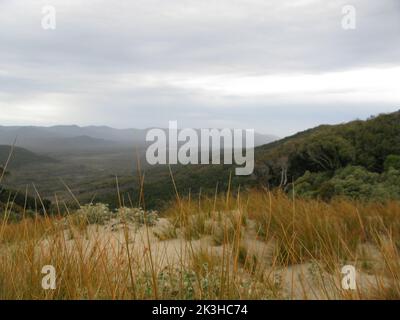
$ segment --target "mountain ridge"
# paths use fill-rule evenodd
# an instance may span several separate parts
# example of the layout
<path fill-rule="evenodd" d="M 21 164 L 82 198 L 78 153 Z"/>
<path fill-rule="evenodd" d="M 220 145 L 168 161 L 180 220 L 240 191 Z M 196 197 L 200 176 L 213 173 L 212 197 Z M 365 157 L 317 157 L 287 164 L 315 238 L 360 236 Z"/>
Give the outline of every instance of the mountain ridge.
<path fill-rule="evenodd" d="M 82 127 L 75 125 L 58 125 L 45 127 L 37 126 L 0 126 L 0 144 L 7 145 L 12 145 L 16 138 L 16 145 L 37 152 L 43 152 L 48 153 L 54 150 L 58 151 L 63 150 L 64 144 L 62 139 L 70 139 L 74 138 L 80 149 L 84 147 L 83 141 L 79 141 L 79 136 L 85 141 L 89 137 L 96 140 L 87 141 L 86 147 L 93 149 L 92 143 L 98 148 L 108 149 L 111 147 L 143 147 L 147 145 L 146 136 L 148 129 L 137 129 L 133 128 L 127 129 L 118 129 L 107 126 L 86 126 Z M 277 136 L 255 133 L 255 146 L 261 145 L 277 139 Z M 72 140 L 69 140 L 68 150 L 73 149 Z M 104 141 L 102 146 L 99 139 Z M 161 128 L 164 131 L 169 129 Z"/>

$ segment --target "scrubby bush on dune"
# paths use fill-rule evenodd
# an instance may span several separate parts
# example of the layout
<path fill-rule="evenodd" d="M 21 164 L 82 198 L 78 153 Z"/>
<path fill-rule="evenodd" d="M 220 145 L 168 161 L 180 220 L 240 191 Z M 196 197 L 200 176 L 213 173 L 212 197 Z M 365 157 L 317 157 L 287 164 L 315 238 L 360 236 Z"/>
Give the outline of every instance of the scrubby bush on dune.
<path fill-rule="evenodd" d="M 99 203 L 94 205 L 92 204 L 84 205 L 73 214 L 73 217 L 77 219 L 85 222 L 88 224 L 96 224 L 103 225 L 108 222 L 114 216 L 106 204 Z"/>
<path fill-rule="evenodd" d="M 126 220 L 130 222 L 132 222 L 140 226 L 143 225 L 151 226 L 155 225 L 159 217 L 157 212 L 155 211 L 146 211 L 140 208 L 132 208 L 122 207 L 124 208 L 119 208 L 116 212 L 117 217 L 118 217 L 122 220 Z"/>
<path fill-rule="evenodd" d="M 134 223 L 139 226 L 144 225 L 150 226 L 154 225 L 158 218 L 157 212 L 153 211 L 145 211 L 140 208 L 131 208 L 123 207 L 113 211 L 110 209 L 108 205 L 100 203 L 95 204 L 90 204 L 82 206 L 74 213 L 69 217 L 79 224 L 86 224 L 90 225 L 95 224 L 100 225 L 104 225 L 114 220 L 119 220 L 113 223 L 120 222 Z"/>

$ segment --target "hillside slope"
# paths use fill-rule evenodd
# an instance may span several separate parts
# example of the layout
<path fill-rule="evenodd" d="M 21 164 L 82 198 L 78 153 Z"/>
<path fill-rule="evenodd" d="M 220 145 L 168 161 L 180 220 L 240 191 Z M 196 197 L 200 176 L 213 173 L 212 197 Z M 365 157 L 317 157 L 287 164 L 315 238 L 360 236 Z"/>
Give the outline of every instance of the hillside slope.
<path fill-rule="evenodd" d="M 358 120 L 349 123 L 331 126 L 321 126 L 292 136 L 272 144 L 260 147 L 256 151 L 256 168 L 255 173 L 259 182 L 274 186 L 295 181 L 307 173 L 320 174 L 324 173 L 326 180 L 333 177 L 338 171 L 347 167 L 358 168 L 367 172 L 378 174 L 382 174 L 389 169 L 388 161 L 392 162 L 393 167 L 397 169 L 396 156 L 400 156 L 400 112 L 372 117 L 365 121 Z M 348 169 L 347 174 L 351 174 L 352 170 Z"/>
<path fill-rule="evenodd" d="M 9 163 L 7 169 L 16 169 L 26 165 L 38 163 L 54 163 L 57 161 L 47 156 L 39 155 L 28 150 L 23 148 L 18 147 L 14 147 L 14 149 L 11 155 L 11 158 Z M 7 145 L 0 145 L 0 166 L 4 166 L 9 156 L 11 150 L 11 146 Z"/>

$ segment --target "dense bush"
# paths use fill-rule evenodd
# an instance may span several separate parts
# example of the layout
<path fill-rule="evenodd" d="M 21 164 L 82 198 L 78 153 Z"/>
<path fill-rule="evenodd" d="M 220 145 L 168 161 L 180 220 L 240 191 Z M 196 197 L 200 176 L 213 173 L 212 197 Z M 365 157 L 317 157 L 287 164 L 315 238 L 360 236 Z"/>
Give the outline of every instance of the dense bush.
<path fill-rule="evenodd" d="M 357 199 L 368 199 L 372 200 L 387 199 L 400 199 L 400 171 L 392 166 L 386 166 L 387 170 L 382 173 L 378 173 L 369 171 L 363 167 L 359 166 L 350 166 L 336 170 L 332 177 L 326 173 L 312 173 L 308 171 L 300 178 L 295 183 L 297 194 L 309 197 L 320 197 L 321 199 L 328 200 L 335 196 L 344 196 Z M 387 163 L 391 163 L 393 157 L 389 157 Z"/>

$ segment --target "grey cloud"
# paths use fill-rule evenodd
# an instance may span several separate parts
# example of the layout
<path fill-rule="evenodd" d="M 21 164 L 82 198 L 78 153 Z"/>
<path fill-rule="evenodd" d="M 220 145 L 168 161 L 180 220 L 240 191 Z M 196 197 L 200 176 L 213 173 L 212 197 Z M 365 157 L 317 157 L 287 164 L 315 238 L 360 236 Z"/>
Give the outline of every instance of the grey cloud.
<path fill-rule="evenodd" d="M 361 115 L 396 109 L 395 105 L 349 101 L 337 111 L 332 111 L 337 105 L 327 96 L 325 104 L 312 102 L 303 97 L 296 104 L 281 97 L 215 97 L 200 90 L 179 88 L 167 83 L 158 83 L 148 87 L 134 81 L 128 85 L 120 85 L 120 75 L 174 74 L 185 73 L 190 75 L 225 74 L 265 75 L 282 74 L 309 74 L 348 70 L 365 67 L 400 67 L 400 6 L 397 0 L 368 1 L 364 0 L 351 1 L 357 10 L 357 30 L 345 31 L 341 28 L 341 7 L 348 2 L 343 0 L 334 1 L 316 0 L 302 6 L 293 6 L 294 1 L 234 0 L 209 1 L 153 0 L 141 0 L 112 2 L 103 0 L 79 1 L 75 0 L 21 1 L 3 0 L 0 4 L 0 108 L 17 103 L 53 104 L 53 100 L 46 98 L 49 93 L 65 98 L 64 107 L 71 110 L 71 118 L 54 118 L 53 122 L 62 123 L 66 121 L 78 123 L 144 127 L 163 124 L 169 119 L 177 119 L 189 125 L 225 124 L 232 126 L 271 128 L 271 132 L 281 135 L 326 121 L 343 121 Z M 41 8 L 44 4 L 54 5 L 57 10 L 57 30 L 45 31 L 40 28 Z M 349 107 L 358 112 L 348 112 Z"/>

